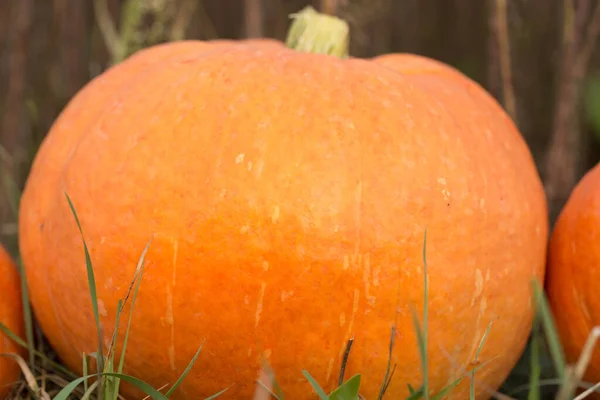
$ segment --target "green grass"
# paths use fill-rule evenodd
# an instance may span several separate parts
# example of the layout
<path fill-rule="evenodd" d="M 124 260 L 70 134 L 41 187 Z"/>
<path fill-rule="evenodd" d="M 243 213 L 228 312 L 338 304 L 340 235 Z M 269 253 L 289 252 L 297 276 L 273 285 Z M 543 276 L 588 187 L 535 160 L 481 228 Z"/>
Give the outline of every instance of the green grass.
<path fill-rule="evenodd" d="M 141 254 L 132 281 L 124 298 L 118 302 L 115 330 L 107 350 L 103 344 L 104 334 L 101 327 L 96 294 L 96 284 L 92 261 L 76 211 L 69 197 L 65 194 L 83 243 L 90 297 L 97 334 L 97 351 L 91 354 L 82 354 L 82 364 L 83 376 L 79 376 L 61 365 L 48 347 L 31 313 L 25 276 L 21 262 L 17 262 L 21 274 L 25 312 L 26 339 L 18 337 L 0 322 L 0 330 L 12 340 L 29 350 L 29 358 L 25 360 L 14 354 L 0 354 L 15 359 L 23 372 L 23 381 L 15 388 L 12 399 L 42 399 L 65 400 L 72 398 L 102 400 L 118 400 L 121 381 L 125 381 L 135 386 L 155 400 L 167 400 L 183 381 L 200 355 L 204 343 L 200 343 L 197 351 L 182 374 L 165 393 L 140 379 L 123 373 L 132 314 L 143 275 L 146 254 L 151 245 L 151 237 Z M 600 385 L 593 385 L 581 381 L 600 333 L 600 328 L 592 331 L 580 358 L 574 366 L 568 366 L 553 321 L 552 315 L 543 290 L 538 281 L 533 281 L 532 289 L 536 310 L 529 347 L 528 383 L 517 387 L 505 394 L 491 393 L 491 397 L 503 400 L 525 399 L 530 400 L 542 400 L 542 387 L 549 385 L 556 386 L 556 391 L 552 398 L 556 400 L 581 400 Z M 423 239 L 423 313 L 421 322 L 414 308 L 412 313 L 421 363 L 422 381 L 417 390 L 407 382 L 410 393 L 406 400 L 441 400 L 466 378 L 470 380 L 469 387 L 469 400 L 475 399 L 476 372 L 494 360 L 479 361 L 479 357 L 488 335 L 494 325 L 490 323 L 480 341 L 473 362 L 476 366 L 436 393 L 431 393 L 429 383 L 428 344 L 429 288 L 427 276 L 427 230 Z M 354 338 L 348 341 L 339 375 L 338 387 L 328 394 L 307 370 L 301 370 L 302 374 L 312 387 L 316 398 L 323 400 L 364 400 L 360 394 L 361 374 L 356 374 L 346 380 L 344 376 Z M 392 354 L 395 342 L 396 329 L 392 326 L 389 344 L 389 355 L 377 400 L 383 400 L 397 365 L 392 365 Z M 261 381 L 256 383 L 264 389 L 265 397 L 256 396 L 255 400 L 273 398 L 279 400 L 285 399 L 269 365 L 264 362 L 263 369 L 270 381 L 268 385 Z M 125 306 L 129 300 L 131 304 L 127 318 L 122 349 L 117 359 L 116 343 Z M 556 378 L 543 380 L 542 375 L 544 344 L 546 344 Z M 208 398 L 214 400 L 230 388 L 226 387 Z M 576 396 L 577 388 L 588 388 L 586 392 Z"/>

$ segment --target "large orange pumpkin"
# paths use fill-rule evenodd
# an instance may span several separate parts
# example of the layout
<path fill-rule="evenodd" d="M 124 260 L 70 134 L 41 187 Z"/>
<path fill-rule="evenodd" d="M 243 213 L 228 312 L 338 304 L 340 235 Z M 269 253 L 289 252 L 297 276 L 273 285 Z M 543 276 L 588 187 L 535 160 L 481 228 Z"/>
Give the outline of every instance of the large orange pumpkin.
<path fill-rule="evenodd" d="M 52 345 L 70 368 L 80 369 L 82 352 L 96 351 L 95 330 L 90 304 L 82 241 L 64 193 L 74 202 L 94 264 L 101 318 L 107 343 L 114 326 L 117 301 L 125 295 L 144 247 L 152 237 L 129 339 L 125 371 L 158 387 L 174 383 L 203 341 L 207 340 L 194 367 L 175 394 L 175 399 L 200 398 L 232 385 L 223 398 L 251 398 L 263 359 L 268 360 L 287 398 L 308 399 L 315 396 L 301 371 L 306 368 L 327 391 L 335 388 L 347 340 L 354 337 L 345 377 L 362 372 L 362 395 L 375 399 L 386 370 L 391 327 L 398 331 L 392 362 L 397 365 L 388 393 L 390 398 L 407 395 L 407 384 L 419 387 L 422 377 L 411 309 L 423 314 L 423 240 L 426 227 L 429 282 L 429 380 L 434 393 L 473 367 L 474 356 L 489 323 L 494 322 L 479 360 L 495 359 L 478 372 L 478 399 L 499 387 L 519 357 L 529 334 L 533 311 L 529 282 L 544 277 L 548 225 L 545 197 L 532 157 L 521 135 L 499 105 L 478 85 L 443 63 L 412 55 L 390 55 L 365 61 L 297 51 L 271 41 L 202 42 L 186 41 L 155 46 L 140 52 L 93 80 L 73 99 L 55 123 L 38 152 L 21 201 L 20 242 L 35 311 Z M 453 392 L 452 398 L 465 399 L 468 379 Z M 140 394 L 127 385 L 125 395 Z"/>
<path fill-rule="evenodd" d="M 574 189 L 562 210 L 553 229 L 549 247 L 547 290 L 549 301 L 554 315 L 556 326 L 564 348 L 568 362 L 572 363 L 577 361 L 582 351 L 584 343 L 594 327 L 600 324 L 600 295 L 595 284 L 600 277 L 600 248 L 598 248 L 598 239 L 600 235 L 600 163 L 593 168 L 587 172 Z M 585 376 L 586 380 L 593 383 L 600 381 L 600 351 L 597 346 Z"/>
<path fill-rule="evenodd" d="M 2 245 L 0 245 L 0 322 L 18 336 L 24 337 L 24 324 L 22 304 L 20 275 L 10 257 Z M 20 376 L 20 368 L 16 362 L 12 357 L 11 356 L 0 356 L 0 399 L 4 399 L 11 390 L 11 386 L 17 382 Z M 15 354 L 23 356 L 25 350 L 0 331 L 0 354 Z"/>

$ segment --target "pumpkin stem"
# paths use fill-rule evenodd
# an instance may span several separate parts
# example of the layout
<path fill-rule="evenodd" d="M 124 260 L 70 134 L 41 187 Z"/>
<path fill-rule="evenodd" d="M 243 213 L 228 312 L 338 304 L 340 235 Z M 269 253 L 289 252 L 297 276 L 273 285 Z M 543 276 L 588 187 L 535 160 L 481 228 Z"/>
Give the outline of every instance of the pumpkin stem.
<path fill-rule="evenodd" d="M 349 50 L 349 25 L 344 21 L 336 17 L 317 12 L 313 7 L 307 6 L 299 12 L 291 15 L 290 16 L 293 20 L 285 43 L 287 47 L 298 51 L 331 55 L 347 59 Z"/>

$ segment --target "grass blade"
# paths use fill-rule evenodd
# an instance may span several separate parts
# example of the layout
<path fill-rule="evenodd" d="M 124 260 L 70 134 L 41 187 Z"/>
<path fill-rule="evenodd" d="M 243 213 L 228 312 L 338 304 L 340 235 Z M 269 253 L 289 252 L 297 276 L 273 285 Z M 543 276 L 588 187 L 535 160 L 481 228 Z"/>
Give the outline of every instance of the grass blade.
<path fill-rule="evenodd" d="M 383 382 L 378 395 L 378 400 L 382 399 L 389 384 L 391 380 L 390 372 L 391 366 L 392 355 L 395 341 L 395 337 L 396 333 L 395 326 L 392 326 L 391 330 L 391 334 L 389 346 L 389 350 L 387 364 Z"/>
<path fill-rule="evenodd" d="M 479 356 L 484 343 L 490 331 L 493 321 L 491 321 L 486 330 L 481 340 L 478 348 L 475 355 L 474 360 L 475 363 L 478 362 Z M 470 399 L 473 400 L 475 399 L 475 369 L 473 369 L 471 377 L 470 388 Z"/>
<path fill-rule="evenodd" d="M 96 325 L 98 340 L 98 344 L 99 348 L 97 357 L 98 371 L 104 371 L 104 366 L 102 332 L 99 315 L 97 300 L 97 295 L 95 279 L 91 259 L 84 236 L 80 222 L 77 214 L 69 196 L 65 193 L 68 202 L 75 219 L 78 228 L 82 238 L 85 253 L 87 274 L 88 274 L 88 282 L 94 316 Z"/>
<path fill-rule="evenodd" d="M 424 233 L 423 248 L 422 252 L 423 262 L 424 290 L 423 295 L 424 299 L 423 320 L 423 330 L 421 328 L 417 314 L 413 307 L 412 312 L 413 324 L 415 327 L 420 354 L 422 370 L 422 382 L 421 389 L 425 400 L 429 400 L 428 371 L 428 349 L 427 345 L 428 317 L 428 280 L 426 255 L 427 227 Z"/>
<path fill-rule="evenodd" d="M 414 390 L 414 388 L 410 390 L 410 394 L 407 399 L 408 400 L 417 400 L 422 398 L 423 396 L 423 387 L 421 386 L 416 390 Z"/>
<path fill-rule="evenodd" d="M 168 400 L 168 398 L 157 390 L 147 383 L 139 379 L 132 376 L 110 372 L 103 372 L 103 373 L 87 375 L 74 380 L 64 387 L 52 400 L 67 400 L 71 394 L 77 387 L 80 384 L 86 379 L 94 377 L 100 378 L 101 376 L 118 378 L 118 379 L 126 381 L 136 386 L 154 400 Z"/>
<path fill-rule="evenodd" d="M 438 393 L 432 397 L 432 400 L 441 400 L 464 379 L 464 376 L 461 376 L 454 381 L 450 384 L 445 387 Z M 466 373 L 474 376 L 475 372 L 493 360 L 493 359 L 485 362 L 480 365 L 475 367 L 469 372 Z"/>
<path fill-rule="evenodd" d="M 535 317 L 530 346 L 531 350 L 530 377 L 529 383 L 530 387 L 528 394 L 528 400 L 540 400 L 540 377 L 541 373 L 539 348 L 540 344 L 539 319 Z"/>
<path fill-rule="evenodd" d="M 564 381 L 566 374 L 566 363 L 563 350 L 553 319 L 548 302 L 542 288 L 536 279 L 532 281 L 534 297 L 544 330 L 549 349 L 558 377 L 562 381 Z"/>
<path fill-rule="evenodd" d="M 99 382 L 99 380 L 97 380 L 88 388 L 85 384 L 84 394 L 81 399 L 81 400 L 85 400 L 89 399 L 92 394 L 97 387 Z M 87 378 L 84 382 L 84 385 L 86 381 L 87 383 Z"/>
<path fill-rule="evenodd" d="M 115 329 L 113 333 L 109 347 L 107 351 L 107 359 L 114 359 L 115 346 L 117 341 L 120 323 L 122 312 L 124 307 L 124 303 L 122 299 L 119 299 L 117 303 L 117 308 L 115 320 Z M 123 371 L 119 369 L 117 372 L 121 373 Z"/>
<path fill-rule="evenodd" d="M 104 388 L 104 396 L 101 400 L 116 400 L 118 396 L 118 392 L 116 391 L 116 387 L 119 380 L 118 378 L 111 376 L 105 376 L 103 390 Z M 113 365 L 114 357 L 110 358 L 107 358 L 105 364 L 104 372 L 113 373 L 114 369 Z"/>
<path fill-rule="evenodd" d="M 418 390 L 415 390 L 413 386 L 411 384 L 407 384 L 408 389 L 410 394 L 412 394 L 416 392 Z"/>
<path fill-rule="evenodd" d="M 124 339 L 123 348 L 121 354 L 118 370 L 119 373 L 121 373 L 123 368 L 126 351 L 130 329 L 132 318 L 134 306 L 136 301 L 138 292 L 142 279 L 146 255 L 152 241 L 152 238 L 150 238 L 143 251 L 138 262 L 134 276 L 133 284 L 135 282 L 135 288 L 133 294 L 131 305 L 129 312 L 129 317 Z M 131 290 L 131 286 L 123 303 L 123 308 Z M 117 390 L 116 393 L 118 393 L 119 383 L 118 381 L 116 386 Z"/>
<path fill-rule="evenodd" d="M 82 362 L 82 368 L 83 376 L 86 376 L 88 373 L 88 359 L 85 353 L 83 353 Z M 84 388 L 84 392 L 87 392 L 88 388 L 88 381 L 86 378 L 83 382 Z"/>
<path fill-rule="evenodd" d="M 354 341 L 354 337 L 353 337 L 348 340 L 344 355 L 342 361 L 340 372 L 338 380 L 338 386 L 342 385 L 344 381 L 345 370 L 349 356 Z"/>
<path fill-rule="evenodd" d="M 382 399 L 383 397 L 383 396 L 387 391 L 388 388 L 396 369 L 396 364 L 394 364 L 394 366 L 392 369 L 388 379 L 386 383 L 383 388 L 382 395 Z"/>
<path fill-rule="evenodd" d="M 328 398 L 331 400 L 358 400 L 361 378 L 361 374 L 356 374 L 347 381 L 341 385 L 330 394 Z"/>
<path fill-rule="evenodd" d="M 203 342 L 184 371 L 172 387 L 167 391 L 166 396 L 169 397 L 177 388 L 185 378 L 190 371 L 199 355 L 204 345 L 205 341 L 203 341 Z"/>
<path fill-rule="evenodd" d="M 271 385 L 271 389 L 267 388 L 262 382 L 258 381 L 258 383 L 262 385 L 267 391 L 270 391 L 272 396 L 277 400 L 283 400 L 285 397 L 281 388 L 276 379 L 275 374 L 273 370 L 267 360 L 261 357 L 262 368 L 265 373 L 270 381 Z"/>
<path fill-rule="evenodd" d="M 324 391 L 321 387 L 316 381 L 310 374 L 308 371 L 304 370 L 302 372 L 313 388 L 321 400 L 329 400 L 329 397 Z"/>
<path fill-rule="evenodd" d="M 212 400 L 218 397 L 227 391 L 231 386 L 230 386 L 213 395 L 212 395 L 205 399 L 206 400 Z"/>
<path fill-rule="evenodd" d="M 411 309 L 411 313 L 417 337 L 417 339 L 420 355 L 422 368 L 424 371 L 423 365 L 425 364 L 424 360 L 426 357 L 426 351 L 424 343 L 422 331 L 420 325 L 418 318 L 417 313 L 412 307 Z M 425 392 L 425 380 L 424 378 L 422 384 L 417 391 L 413 392 L 414 395 L 419 394 L 419 397 L 414 397 L 415 398 L 420 398 Z M 413 397 L 408 397 L 412 399 Z"/>

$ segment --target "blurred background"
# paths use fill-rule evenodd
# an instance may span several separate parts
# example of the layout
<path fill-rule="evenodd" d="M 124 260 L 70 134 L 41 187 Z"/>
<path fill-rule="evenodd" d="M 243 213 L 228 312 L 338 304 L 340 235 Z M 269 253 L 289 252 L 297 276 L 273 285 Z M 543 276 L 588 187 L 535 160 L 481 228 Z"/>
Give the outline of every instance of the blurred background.
<path fill-rule="evenodd" d="M 102 71 L 143 47 L 172 40 L 259 37 L 270 37 L 283 40 L 290 23 L 289 15 L 308 5 L 346 19 L 351 27 L 351 56 L 368 57 L 391 52 L 410 52 L 425 55 L 450 64 L 478 82 L 497 98 L 517 124 L 530 147 L 545 185 L 550 207 L 550 218 L 553 222 L 574 185 L 600 159 L 600 56 L 597 39 L 600 29 L 600 1 L 590 0 L 205 0 L 2 0 L 0 6 L 0 241 L 16 252 L 17 214 L 19 196 L 38 146 L 61 111 L 78 90 Z M 517 385 L 521 378 L 517 367 L 511 379 Z"/>

